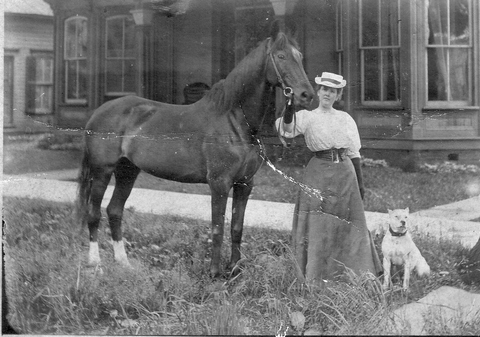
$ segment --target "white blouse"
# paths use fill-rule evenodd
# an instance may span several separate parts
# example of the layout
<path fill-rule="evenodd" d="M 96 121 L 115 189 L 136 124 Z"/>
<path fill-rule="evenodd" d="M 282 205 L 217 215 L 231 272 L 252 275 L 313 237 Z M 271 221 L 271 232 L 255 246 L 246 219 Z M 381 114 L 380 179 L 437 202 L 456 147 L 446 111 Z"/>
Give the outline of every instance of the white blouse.
<path fill-rule="evenodd" d="M 358 131 L 357 126 L 353 118 L 347 113 L 343 111 L 334 109 L 330 112 L 322 112 L 320 108 L 312 110 L 303 110 L 296 112 L 292 123 L 294 123 L 294 129 L 292 133 L 286 132 L 283 127 L 283 117 L 276 120 L 276 127 L 279 131 L 281 135 L 287 138 L 292 138 L 302 134 L 304 135 L 307 147 L 313 152 L 337 148 L 346 148 L 346 154 L 351 158 L 360 157 L 359 151 L 361 147 L 360 137 Z"/>

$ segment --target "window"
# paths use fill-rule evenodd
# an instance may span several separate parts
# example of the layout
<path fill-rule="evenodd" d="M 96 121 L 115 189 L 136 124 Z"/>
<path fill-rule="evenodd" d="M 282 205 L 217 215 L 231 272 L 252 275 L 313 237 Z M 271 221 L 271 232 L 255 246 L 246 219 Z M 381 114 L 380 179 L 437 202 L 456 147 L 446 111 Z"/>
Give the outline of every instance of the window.
<path fill-rule="evenodd" d="M 44 54 L 34 55 L 27 58 L 26 83 L 26 109 L 28 113 L 33 113 L 44 114 L 53 112 L 52 104 L 53 94 L 53 57 L 49 52 Z"/>
<path fill-rule="evenodd" d="M 135 93 L 135 66 L 136 62 L 135 53 L 135 25 L 132 16 L 117 16 L 106 19 L 106 40 L 105 63 L 106 75 L 105 79 L 106 95 L 123 95 L 131 93 Z"/>
<path fill-rule="evenodd" d="M 447 102 L 454 103 L 458 105 L 472 104 L 472 55 L 473 51 L 471 31 L 472 7 L 471 0 L 436 0 L 428 2 L 428 41 L 427 50 L 428 102 L 438 102 L 443 105 Z"/>
<path fill-rule="evenodd" d="M 68 103 L 86 103 L 87 95 L 87 19 L 83 17 L 73 17 L 65 20 L 64 49 L 65 83 L 65 101 Z"/>
<path fill-rule="evenodd" d="M 379 103 L 383 105 L 400 105 L 400 61 L 399 57 L 400 45 L 400 22 L 399 0 L 360 0 L 360 39 L 361 71 L 361 81 L 362 85 L 361 90 L 362 103 L 366 104 L 373 103 Z"/>

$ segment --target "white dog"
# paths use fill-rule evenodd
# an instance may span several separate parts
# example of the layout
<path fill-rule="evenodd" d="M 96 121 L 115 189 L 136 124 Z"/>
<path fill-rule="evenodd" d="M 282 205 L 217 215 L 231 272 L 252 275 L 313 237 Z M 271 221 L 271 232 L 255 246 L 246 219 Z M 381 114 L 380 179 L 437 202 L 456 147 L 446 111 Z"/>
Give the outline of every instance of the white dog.
<path fill-rule="evenodd" d="M 428 276 L 430 273 L 430 268 L 426 261 L 414 243 L 407 229 L 409 214 L 409 208 L 403 209 L 389 210 L 390 221 L 389 222 L 389 227 L 385 234 L 382 244 L 384 275 L 384 279 L 383 288 L 387 289 L 391 280 L 391 265 L 404 266 L 403 289 L 406 290 L 409 288 L 410 275 L 414 268 L 419 276 Z"/>

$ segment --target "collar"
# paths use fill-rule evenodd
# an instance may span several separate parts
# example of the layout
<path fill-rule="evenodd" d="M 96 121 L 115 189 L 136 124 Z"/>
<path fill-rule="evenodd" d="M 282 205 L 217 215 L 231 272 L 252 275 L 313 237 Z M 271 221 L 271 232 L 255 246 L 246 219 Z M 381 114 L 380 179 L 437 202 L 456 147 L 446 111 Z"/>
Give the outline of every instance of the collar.
<path fill-rule="evenodd" d="M 401 237 L 406 235 L 407 231 L 406 229 L 406 231 L 402 233 L 398 233 L 393 231 L 389 225 L 389 230 L 392 236 Z"/>

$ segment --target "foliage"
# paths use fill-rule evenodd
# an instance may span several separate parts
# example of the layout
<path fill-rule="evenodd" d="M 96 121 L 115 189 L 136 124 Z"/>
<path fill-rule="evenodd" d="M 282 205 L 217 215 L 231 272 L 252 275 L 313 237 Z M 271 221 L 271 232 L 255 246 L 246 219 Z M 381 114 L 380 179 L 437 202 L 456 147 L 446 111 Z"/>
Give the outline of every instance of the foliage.
<path fill-rule="evenodd" d="M 47 133 L 40 136 L 37 140 L 37 147 L 41 149 L 48 150 L 83 150 L 83 137 L 82 133 L 77 132 L 77 133 L 56 132 L 54 133 Z"/>
<path fill-rule="evenodd" d="M 400 305 L 416 300 L 443 285 L 450 285 L 477 292 L 477 287 L 464 285 L 456 271 L 456 265 L 465 257 L 466 251 L 459 243 L 417 235 L 413 237 L 432 269 L 432 276 L 426 279 L 412 278 L 410 292 L 383 292 L 380 281 L 370 274 L 360 275 L 348 274 L 349 282 L 330 283 L 326 288 L 302 284 L 295 277 L 295 264 L 289 245 L 290 233 L 271 229 L 245 228 L 242 249 L 242 257 L 235 269 L 240 274 L 213 281 L 209 276 L 210 228 L 209 223 L 170 216 L 156 216 L 138 213 L 133 209 L 125 209 L 124 232 L 127 251 L 134 269 L 126 270 L 111 262 L 113 257 L 109 231 L 103 218 L 99 242 L 103 264 L 98 268 L 88 267 L 85 260 L 88 252 L 88 236 L 85 229 L 79 228 L 73 214 L 73 205 L 18 198 L 4 198 L 5 237 L 7 296 L 9 307 L 9 322 L 18 332 L 40 334 L 93 334 L 97 335 L 138 334 L 142 335 L 207 334 L 237 335 L 244 334 L 301 334 L 305 333 L 338 334 L 396 334 L 401 332 L 388 330 L 387 314 Z M 442 327 L 432 321 L 428 332 L 440 333 L 454 331 L 459 334 L 480 330 L 480 321 L 468 326 L 460 322 L 456 326 Z M 230 239 L 227 233 L 222 250 L 222 265 L 226 265 L 230 247 Z M 375 241 L 378 250 L 380 245 L 380 238 Z"/>
<path fill-rule="evenodd" d="M 448 173 L 455 172 L 463 172 L 476 173 L 480 173 L 480 167 L 476 165 L 464 165 L 449 161 L 443 163 L 431 164 L 425 163 L 420 166 L 420 171 L 430 172 L 431 173 L 444 172 Z"/>

